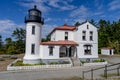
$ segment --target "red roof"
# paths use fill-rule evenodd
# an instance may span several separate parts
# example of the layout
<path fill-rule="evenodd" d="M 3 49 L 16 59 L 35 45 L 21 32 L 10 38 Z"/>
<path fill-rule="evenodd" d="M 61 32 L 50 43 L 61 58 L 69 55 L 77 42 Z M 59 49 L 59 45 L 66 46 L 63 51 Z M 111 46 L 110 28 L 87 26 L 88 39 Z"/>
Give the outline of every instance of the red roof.
<path fill-rule="evenodd" d="M 78 46 L 78 44 L 76 42 L 67 40 L 60 40 L 56 41 L 51 41 L 45 42 L 41 42 L 41 45 L 67 45 Z"/>
<path fill-rule="evenodd" d="M 66 24 L 62 25 L 64 26 L 57 27 L 52 30 L 50 34 L 51 34 L 56 30 L 67 30 L 71 31 L 75 30 L 75 26 L 70 26 Z"/>

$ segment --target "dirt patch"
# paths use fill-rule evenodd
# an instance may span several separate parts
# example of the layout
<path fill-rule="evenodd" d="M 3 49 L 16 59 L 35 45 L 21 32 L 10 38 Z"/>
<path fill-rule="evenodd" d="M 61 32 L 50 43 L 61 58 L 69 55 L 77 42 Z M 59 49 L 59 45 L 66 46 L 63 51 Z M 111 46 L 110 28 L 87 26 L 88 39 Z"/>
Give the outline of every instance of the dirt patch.
<path fill-rule="evenodd" d="M 0 71 L 6 71 L 7 70 L 7 66 L 16 59 L 9 57 L 4 57 L 7 55 L 0 55 L 0 59 L 1 58 L 5 60 L 1 60 L 0 63 Z M 14 56 L 18 58 L 23 58 L 24 54 L 19 54 L 15 55 L 8 55 L 13 57 Z"/>

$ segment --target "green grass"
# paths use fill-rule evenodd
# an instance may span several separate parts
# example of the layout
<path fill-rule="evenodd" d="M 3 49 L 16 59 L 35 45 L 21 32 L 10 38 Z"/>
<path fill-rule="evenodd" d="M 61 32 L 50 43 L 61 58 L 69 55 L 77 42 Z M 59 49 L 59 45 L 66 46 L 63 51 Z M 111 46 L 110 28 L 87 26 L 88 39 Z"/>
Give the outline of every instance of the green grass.
<path fill-rule="evenodd" d="M 17 61 L 16 63 L 12 63 L 11 66 L 36 66 L 41 65 L 45 65 L 47 64 L 40 62 L 42 63 L 36 64 L 24 64 L 23 61 Z"/>

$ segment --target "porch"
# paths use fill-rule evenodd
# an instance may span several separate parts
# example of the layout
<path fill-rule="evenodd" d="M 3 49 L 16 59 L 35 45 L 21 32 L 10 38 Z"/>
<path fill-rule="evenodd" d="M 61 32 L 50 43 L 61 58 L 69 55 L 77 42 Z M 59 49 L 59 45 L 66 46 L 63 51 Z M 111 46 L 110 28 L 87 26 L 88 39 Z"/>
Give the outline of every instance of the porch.
<path fill-rule="evenodd" d="M 59 51 L 59 55 L 60 59 L 62 57 L 77 57 L 77 50 L 76 46 L 60 46 Z"/>

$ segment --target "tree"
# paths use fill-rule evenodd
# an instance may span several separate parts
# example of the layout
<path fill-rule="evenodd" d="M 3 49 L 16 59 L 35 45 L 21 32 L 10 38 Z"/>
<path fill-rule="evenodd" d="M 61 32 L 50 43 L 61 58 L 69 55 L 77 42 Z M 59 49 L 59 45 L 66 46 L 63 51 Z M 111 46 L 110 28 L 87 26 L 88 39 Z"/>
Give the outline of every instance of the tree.
<path fill-rule="evenodd" d="M 91 24 L 96 25 L 96 23 L 92 18 L 90 21 Z"/>
<path fill-rule="evenodd" d="M 13 31 L 12 36 L 16 39 L 15 44 L 16 48 L 18 53 L 23 53 L 25 50 L 25 37 L 26 31 L 24 29 L 20 28 L 20 29 L 17 28 Z"/>
<path fill-rule="evenodd" d="M 80 23 L 78 21 L 74 24 L 76 27 L 80 25 Z"/>
<path fill-rule="evenodd" d="M 13 31 L 12 36 L 15 37 L 16 40 L 19 41 L 25 41 L 25 39 L 26 31 L 24 29 L 20 28 L 21 29 L 15 28 L 17 29 Z"/>
<path fill-rule="evenodd" d="M 2 40 L 2 36 L 0 34 L 0 48 L 1 48 L 3 44 Z"/>
<path fill-rule="evenodd" d="M 16 54 L 17 53 L 16 48 L 15 46 L 9 46 L 6 52 L 8 54 Z"/>

